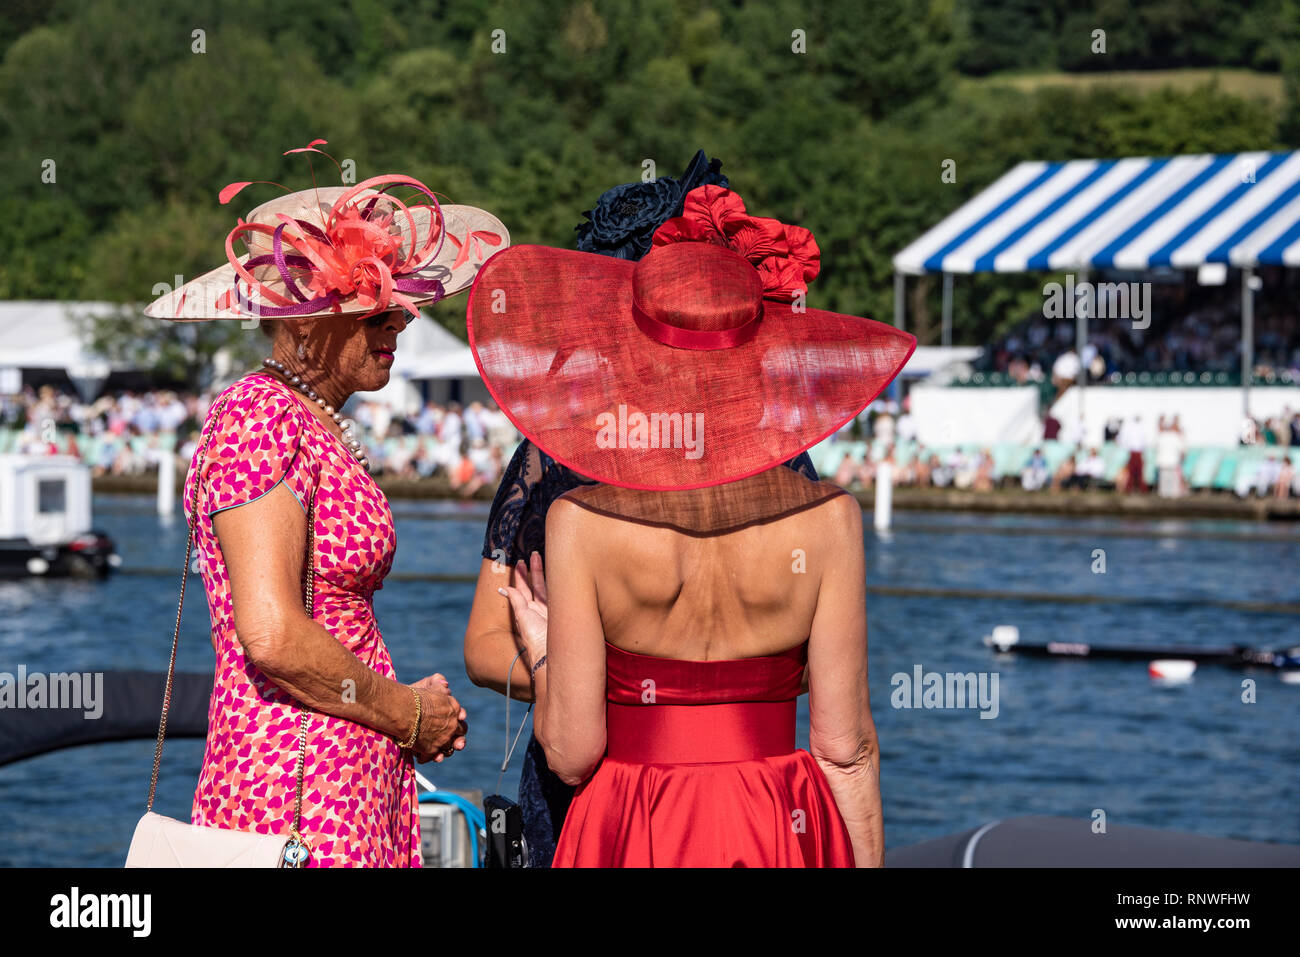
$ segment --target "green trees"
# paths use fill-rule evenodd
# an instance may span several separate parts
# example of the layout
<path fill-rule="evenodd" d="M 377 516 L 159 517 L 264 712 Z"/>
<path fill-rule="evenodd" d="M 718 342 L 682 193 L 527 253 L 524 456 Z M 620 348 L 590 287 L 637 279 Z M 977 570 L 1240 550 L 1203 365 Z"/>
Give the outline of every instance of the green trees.
<path fill-rule="evenodd" d="M 337 157 L 354 161 L 358 178 L 398 170 L 420 177 L 452 201 L 485 205 L 507 222 L 515 241 L 571 246 L 574 227 L 604 188 L 641 177 L 645 160 L 674 177 L 697 147 L 717 157 L 752 212 L 803 223 L 817 234 L 825 265 L 809 296 L 812 305 L 890 318 L 892 254 L 1020 159 L 1232 151 L 1300 144 L 1300 47 L 1296 0 L 1263 0 L 1242 16 L 1225 0 L 1098 0 L 1082 10 L 1064 0 L 901 0 L 700 4 L 694 0 L 574 0 L 521 4 L 492 0 L 354 0 L 330 5 L 300 0 L 73 0 L 47 5 L 15 1 L 0 20 L 0 296 L 147 301 L 156 285 L 194 276 L 222 260 L 222 242 L 238 216 L 276 191 L 256 185 L 223 208 L 215 194 L 231 180 L 275 180 L 295 190 L 311 183 L 304 158 L 281 153 L 322 136 Z M 1283 108 L 1215 89 L 1013 87 L 989 72 L 1068 68 L 1082 70 L 1209 64 L 1280 68 L 1288 84 Z M 958 283 L 956 341 L 981 341 L 1013 316 L 1024 291 L 1013 281 Z M 1107 57 L 1085 54 L 1093 23 L 1107 32 Z M 463 330 L 463 300 L 435 311 L 450 327 Z M 922 333 L 937 284 L 917 302 Z M 335 182 L 337 170 L 318 162 L 318 182 Z M 951 161 L 956 182 L 941 180 L 944 161 Z M 118 336 L 144 335 L 119 324 Z"/>

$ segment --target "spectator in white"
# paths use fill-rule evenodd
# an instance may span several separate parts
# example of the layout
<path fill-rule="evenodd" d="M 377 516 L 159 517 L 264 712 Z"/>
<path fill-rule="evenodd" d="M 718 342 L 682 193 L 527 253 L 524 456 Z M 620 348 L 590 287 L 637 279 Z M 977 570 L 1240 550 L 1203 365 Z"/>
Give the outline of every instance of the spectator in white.
<path fill-rule="evenodd" d="M 386 404 L 379 402 L 371 402 L 367 404 L 370 408 L 370 434 L 377 443 L 389 436 L 389 428 L 393 418 L 392 410 Z"/>
<path fill-rule="evenodd" d="M 449 405 L 442 418 L 439 429 L 438 436 L 440 443 L 449 444 L 459 449 L 463 439 L 464 423 L 460 405 L 454 402 Z"/>
<path fill-rule="evenodd" d="M 1242 422 L 1240 432 L 1239 441 L 1241 445 L 1246 446 L 1257 444 L 1261 442 L 1261 430 L 1257 422 L 1252 417 L 1247 417 Z"/>
<path fill-rule="evenodd" d="M 1145 493 L 1147 489 L 1144 476 L 1144 454 L 1147 444 L 1147 436 L 1140 415 L 1136 415 L 1129 419 L 1126 419 L 1121 427 L 1117 441 L 1129 454 L 1126 483 L 1122 490 L 1127 492 L 1138 491 Z"/>
<path fill-rule="evenodd" d="M 1282 471 L 1282 466 L 1277 455 L 1270 454 L 1266 460 L 1260 464 L 1256 472 L 1255 493 L 1261 497 L 1267 497 L 1272 493 L 1279 482 Z"/>
<path fill-rule="evenodd" d="M 464 425 L 467 438 L 471 444 L 482 441 L 486 442 L 487 430 L 484 418 L 485 409 L 481 402 L 473 401 L 466 409 L 464 417 Z"/>
<path fill-rule="evenodd" d="M 1096 447 L 1092 447 L 1087 455 L 1077 465 L 1076 473 L 1078 477 L 1078 484 L 1084 489 L 1101 483 L 1105 474 L 1105 463 Z"/>
<path fill-rule="evenodd" d="M 917 426 L 915 420 L 910 411 L 910 395 L 903 399 L 902 406 L 902 413 L 896 425 L 897 436 L 899 440 L 907 442 L 915 441 L 917 434 Z"/>
<path fill-rule="evenodd" d="M 1021 474 L 1022 488 L 1027 491 L 1037 491 L 1043 488 L 1049 477 L 1046 459 L 1040 447 L 1033 454 Z"/>
<path fill-rule="evenodd" d="M 444 413 L 440 422 L 437 436 L 438 444 L 435 455 L 438 466 L 450 473 L 461 460 L 461 448 L 463 433 L 463 422 L 458 404 L 452 402 Z"/>
<path fill-rule="evenodd" d="M 424 436 L 436 435 L 442 414 L 442 409 L 433 402 L 425 404 L 416 420 L 416 430 L 419 435 Z"/>
<path fill-rule="evenodd" d="M 1067 350 L 1058 356 L 1052 366 L 1052 381 L 1058 397 L 1077 381 L 1081 366 L 1079 356 L 1072 350 Z"/>
<path fill-rule="evenodd" d="M 895 433 L 895 425 L 894 418 L 886 405 L 876 416 L 872 424 L 874 438 L 883 446 L 888 446 L 894 441 Z"/>
<path fill-rule="evenodd" d="M 953 486 L 962 490 L 970 489 L 974 484 L 980 464 L 980 459 L 977 453 L 967 454 L 958 449 L 952 453 L 950 461 L 953 471 Z"/>
<path fill-rule="evenodd" d="M 946 487 L 951 484 L 953 476 L 951 467 L 943 464 L 937 454 L 932 454 L 929 461 L 930 483 L 935 487 Z"/>
<path fill-rule="evenodd" d="M 511 452 L 521 439 L 509 417 L 493 402 L 486 414 L 488 420 L 489 442 L 493 445 L 502 449 L 503 453 Z"/>
<path fill-rule="evenodd" d="M 1157 486 L 1159 496 L 1163 498 L 1179 497 L 1182 493 L 1182 464 L 1185 451 L 1185 444 L 1181 433 L 1174 429 L 1172 422 L 1167 423 L 1162 416 L 1159 422 L 1156 443 Z"/>
<path fill-rule="evenodd" d="M 189 411 L 185 403 L 173 392 L 168 392 L 167 400 L 160 410 L 160 416 L 164 431 L 176 431 L 189 416 Z"/>

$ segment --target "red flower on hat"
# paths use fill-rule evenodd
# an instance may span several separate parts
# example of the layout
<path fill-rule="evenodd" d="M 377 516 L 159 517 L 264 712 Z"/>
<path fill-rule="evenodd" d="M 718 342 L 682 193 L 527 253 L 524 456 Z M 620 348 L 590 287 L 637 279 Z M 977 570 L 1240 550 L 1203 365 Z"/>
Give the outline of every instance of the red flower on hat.
<path fill-rule="evenodd" d="M 715 185 L 705 185 L 692 190 L 685 198 L 682 215 L 666 220 L 655 232 L 652 241 L 654 247 L 680 242 L 709 242 L 727 247 L 746 258 L 760 272 L 765 298 L 789 302 L 817 276 L 820 268 L 820 250 L 811 232 L 802 227 L 782 223 L 776 219 L 748 216 L 742 198 L 731 190 Z"/>

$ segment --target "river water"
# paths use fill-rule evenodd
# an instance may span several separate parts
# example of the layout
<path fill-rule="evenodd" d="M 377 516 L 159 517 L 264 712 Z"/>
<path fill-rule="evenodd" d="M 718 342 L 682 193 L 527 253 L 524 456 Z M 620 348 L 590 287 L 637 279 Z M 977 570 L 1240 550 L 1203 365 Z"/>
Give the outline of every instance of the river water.
<path fill-rule="evenodd" d="M 1299 602 L 1300 529 L 1233 522 L 1034 518 L 899 513 L 888 536 L 866 533 L 870 585 L 996 592 L 997 597 L 870 595 L 871 695 L 879 735 L 887 848 L 902 846 L 1010 816 L 1041 813 L 1085 819 L 1101 808 L 1111 823 L 1166 828 L 1219 836 L 1300 844 L 1300 686 L 1283 684 L 1274 673 L 1202 666 L 1190 682 L 1170 687 L 1151 681 L 1144 662 L 1067 661 L 995 656 L 980 641 L 997 624 L 1014 624 L 1024 640 L 1282 647 L 1300 644 L 1300 617 L 1289 610 L 1239 605 Z M 163 574 L 118 574 L 103 582 L 29 581 L 0 583 L 0 673 L 165 668 L 186 528 L 155 516 L 150 497 L 99 497 L 95 501 L 96 524 L 117 539 L 127 569 L 159 569 Z M 0 768 L 0 866 L 120 866 L 147 793 L 153 742 L 135 741 L 67 749 Z M 504 698 L 471 685 L 464 674 L 461 646 L 473 585 L 390 580 L 375 598 L 377 617 L 403 681 L 442 670 L 471 714 L 471 745 L 452 760 L 421 768 L 439 787 L 495 790 L 505 737 Z M 477 571 L 486 511 L 481 504 L 395 502 L 398 574 L 472 574 Z M 921 671 L 997 675 L 997 717 L 981 718 L 979 708 L 895 708 L 895 675 L 911 675 Z M 203 742 L 178 739 L 167 744 L 156 810 L 187 821 Z M 213 665 L 203 593 L 195 589 L 187 605 L 178 669 L 207 672 Z M 807 698 L 799 708 L 799 743 L 807 744 Z M 500 789 L 515 793 L 519 751 Z M 1094 596 L 1096 601 L 1053 601 L 1052 596 Z M 1254 703 L 1242 701 L 1246 681 L 1254 682 Z"/>

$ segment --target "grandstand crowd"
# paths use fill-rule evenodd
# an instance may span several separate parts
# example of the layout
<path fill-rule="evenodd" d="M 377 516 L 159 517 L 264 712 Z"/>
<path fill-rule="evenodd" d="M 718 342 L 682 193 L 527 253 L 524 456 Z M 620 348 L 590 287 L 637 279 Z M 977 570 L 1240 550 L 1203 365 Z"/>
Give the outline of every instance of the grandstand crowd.
<path fill-rule="evenodd" d="M 1242 496 L 1300 497 L 1300 411 L 1246 423 L 1238 450 L 1189 450 L 1176 415 L 1155 423 L 1154 432 L 1138 417 L 1107 423 L 1102 445 L 1086 445 L 1079 430 L 1046 417 L 1041 442 L 984 446 L 923 444 L 905 402 L 879 400 L 833 437 L 810 450 L 819 473 L 848 488 L 871 488 L 885 464 L 896 486 L 984 491 L 1010 486 L 1033 492 L 1103 489 L 1177 497 L 1195 490 L 1218 489 Z M 165 390 L 116 392 L 85 403 L 75 393 L 46 386 L 0 397 L 0 453 L 73 454 L 89 465 L 94 475 L 143 475 L 156 469 L 161 456 L 173 455 L 180 471 L 188 467 L 211 396 Z M 414 415 L 405 416 L 376 401 L 361 401 L 351 410 L 376 475 L 410 479 L 439 478 L 465 496 L 495 485 L 520 437 L 511 422 L 494 404 L 427 403 Z"/>
<path fill-rule="evenodd" d="M 213 397 L 169 390 L 123 391 L 84 402 L 74 393 L 46 386 L 0 397 L 0 451 L 28 454 L 73 454 L 90 466 L 94 475 L 141 475 L 156 469 L 161 456 L 174 455 L 182 472 L 187 468 L 199 441 L 199 430 Z M 347 410 L 357 424 L 374 472 L 387 476 L 413 479 L 442 478 L 465 496 L 497 482 L 520 436 L 505 415 L 493 404 L 426 403 L 414 416 L 399 415 L 380 402 L 362 401 Z"/>
<path fill-rule="evenodd" d="M 999 487 L 1018 487 L 1026 491 L 1066 492 L 1099 489 L 1130 493 L 1155 493 L 1171 499 L 1199 491 L 1230 491 L 1241 497 L 1300 498 L 1300 412 L 1285 411 L 1277 416 L 1243 423 L 1240 446 L 1235 449 L 1189 449 L 1178 416 L 1159 417 L 1152 431 L 1139 415 L 1107 422 L 1101 445 L 1086 443 L 1077 425 L 1072 429 L 1049 416 L 1044 419 L 1042 441 L 1026 444 L 928 446 L 920 441 L 906 402 L 877 401 L 855 422 L 811 452 L 817 470 L 847 488 L 871 488 L 886 464 L 894 485 L 987 492 Z"/>
<path fill-rule="evenodd" d="M 1115 381 L 1131 373 L 1240 374 L 1242 357 L 1241 294 L 1235 286 L 1200 286 L 1191 280 L 1151 284 L 1149 325 L 1129 319 L 1095 319 L 1088 323 L 1088 343 L 1076 356 L 1076 321 L 1072 318 L 1047 318 L 1036 312 L 989 345 L 976 366 L 980 371 L 1005 373 L 1015 384 L 1030 384 L 1059 376 L 1062 356 L 1076 369 L 1081 362 L 1090 382 Z M 1288 375 L 1300 382 L 1300 322 L 1295 305 L 1300 285 L 1286 270 L 1263 270 L 1263 288 L 1256 296 L 1253 326 L 1253 368 L 1257 377 Z"/>

